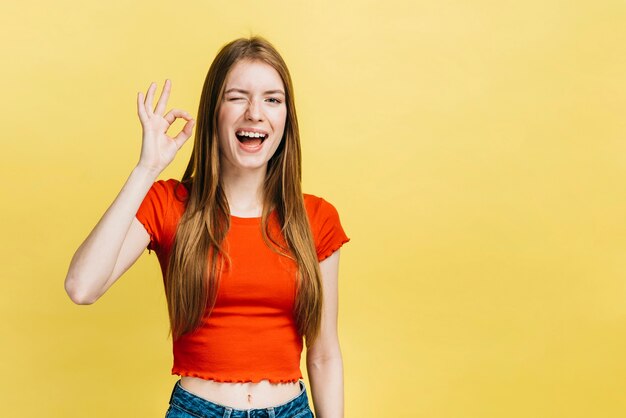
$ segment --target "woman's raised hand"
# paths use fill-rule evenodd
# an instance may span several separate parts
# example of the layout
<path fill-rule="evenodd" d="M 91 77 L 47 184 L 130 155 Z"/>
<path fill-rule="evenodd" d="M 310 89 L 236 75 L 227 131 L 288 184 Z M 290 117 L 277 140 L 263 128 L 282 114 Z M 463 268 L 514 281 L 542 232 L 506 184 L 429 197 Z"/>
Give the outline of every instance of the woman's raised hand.
<path fill-rule="evenodd" d="M 172 162 L 177 152 L 191 135 L 195 121 L 188 112 L 178 109 L 172 109 L 164 115 L 171 88 L 171 82 L 168 78 L 165 82 L 163 90 L 154 110 L 152 104 L 157 84 L 151 82 L 145 100 L 142 92 L 138 92 L 137 101 L 138 113 L 143 129 L 141 154 L 138 165 L 155 171 L 159 173 Z M 188 121 L 179 133 L 173 138 L 169 137 L 166 132 L 178 117 Z"/>

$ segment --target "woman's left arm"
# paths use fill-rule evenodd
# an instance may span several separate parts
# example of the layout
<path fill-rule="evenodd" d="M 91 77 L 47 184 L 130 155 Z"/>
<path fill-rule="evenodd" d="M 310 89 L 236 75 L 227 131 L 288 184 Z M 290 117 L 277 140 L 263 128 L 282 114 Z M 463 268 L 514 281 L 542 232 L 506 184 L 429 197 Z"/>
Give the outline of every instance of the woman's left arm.
<path fill-rule="evenodd" d="M 311 386 L 312 396 L 316 418 L 344 418 L 344 399 L 343 364 L 337 329 L 338 309 L 338 271 L 340 250 L 336 250 L 333 254 L 320 262 L 320 267 L 322 276 L 323 296 L 323 308 L 320 333 L 313 345 L 308 348 L 306 358 L 308 376 Z"/>

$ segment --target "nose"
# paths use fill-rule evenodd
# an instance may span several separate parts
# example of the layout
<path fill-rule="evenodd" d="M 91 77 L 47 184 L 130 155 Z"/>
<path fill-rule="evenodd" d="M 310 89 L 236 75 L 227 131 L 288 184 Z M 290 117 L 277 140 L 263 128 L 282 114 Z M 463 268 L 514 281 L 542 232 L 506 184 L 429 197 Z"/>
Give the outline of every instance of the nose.
<path fill-rule="evenodd" d="M 260 105 L 256 99 L 251 99 L 247 108 L 246 113 L 246 117 L 251 120 L 262 120 L 263 116 L 262 114 L 262 110 Z"/>

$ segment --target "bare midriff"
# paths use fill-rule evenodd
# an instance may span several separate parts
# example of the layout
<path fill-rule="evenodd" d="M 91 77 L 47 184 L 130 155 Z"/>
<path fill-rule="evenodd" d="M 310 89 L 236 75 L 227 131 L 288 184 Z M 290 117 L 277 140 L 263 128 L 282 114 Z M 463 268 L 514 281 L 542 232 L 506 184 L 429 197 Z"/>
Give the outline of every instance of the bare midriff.
<path fill-rule="evenodd" d="M 273 383 L 268 380 L 262 380 L 259 382 L 220 382 L 187 376 L 181 376 L 181 386 L 190 393 L 220 405 L 242 410 L 264 408 L 280 405 L 289 401 L 296 397 L 300 394 L 300 382 Z"/>

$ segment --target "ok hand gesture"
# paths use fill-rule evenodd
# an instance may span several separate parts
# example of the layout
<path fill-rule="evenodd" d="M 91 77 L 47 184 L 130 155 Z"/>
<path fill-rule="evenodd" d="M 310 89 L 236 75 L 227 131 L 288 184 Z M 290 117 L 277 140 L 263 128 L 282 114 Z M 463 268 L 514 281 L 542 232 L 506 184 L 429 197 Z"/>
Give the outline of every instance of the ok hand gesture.
<path fill-rule="evenodd" d="M 166 79 L 163 91 L 153 112 L 152 104 L 156 86 L 154 82 L 150 84 L 145 100 L 142 92 L 138 92 L 137 101 L 138 115 L 143 128 L 142 143 L 139 165 L 159 173 L 169 165 L 178 151 L 191 135 L 195 121 L 188 112 L 180 109 L 172 109 L 164 115 L 171 88 L 171 81 Z M 169 137 L 166 132 L 178 117 L 187 120 L 182 130 L 173 138 Z"/>

